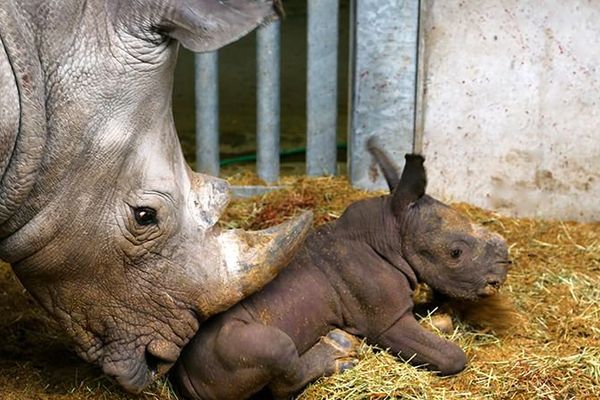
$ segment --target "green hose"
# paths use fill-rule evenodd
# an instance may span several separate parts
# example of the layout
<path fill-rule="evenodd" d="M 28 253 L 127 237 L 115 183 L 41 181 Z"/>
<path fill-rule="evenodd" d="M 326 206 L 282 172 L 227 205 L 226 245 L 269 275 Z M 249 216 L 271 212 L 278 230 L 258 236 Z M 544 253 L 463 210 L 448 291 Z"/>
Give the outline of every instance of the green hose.
<path fill-rule="evenodd" d="M 251 154 L 244 155 L 223 159 L 220 162 L 220 166 L 224 166 L 249 162 L 255 161 L 257 160 L 257 156 L 256 152 Z M 303 154 L 307 151 L 305 147 L 299 147 L 286 150 L 282 150 L 279 154 L 281 158 Z M 339 143 L 335 146 L 337 150 L 347 150 L 347 143 Z"/>

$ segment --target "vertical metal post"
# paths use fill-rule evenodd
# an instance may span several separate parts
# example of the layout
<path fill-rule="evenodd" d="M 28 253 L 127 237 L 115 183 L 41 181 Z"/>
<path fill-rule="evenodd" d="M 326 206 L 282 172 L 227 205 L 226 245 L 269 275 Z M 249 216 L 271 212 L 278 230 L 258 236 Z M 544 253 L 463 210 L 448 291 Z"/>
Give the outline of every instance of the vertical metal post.
<path fill-rule="evenodd" d="M 418 30 L 419 0 L 352 0 L 351 87 L 349 120 L 349 173 L 352 184 L 356 187 L 374 189 L 383 189 L 387 187 L 382 177 L 372 173 L 372 161 L 366 149 L 366 140 L 372 135 L 378 136 L 381 144 L 401 166 L 403 159 L 403 153 L 411 152 L 413 147 L 414 131 Z"/>
<path fill-rule="evenodd" d="M 336 171 L 337 89 L 338 43 L 339 0 L 308 0 L 308 52 L 307 59 L 308 63 L 307 74 L 307 154 L 306 159 L 308 175 L 334 175 Z"/>
<path fill-rule="evenodd" d="M 423 137 L 425 121 L 424 108 L 424 99 L 425 85 L 423 77 L 426 77 L 425 68 L 425 62 L 424 57 L 425 45 L 424 24 L 422 23 L 421 16 L 425 14 L 424 8 L 426 7 L 426 3 L 419 0 L 419 6 L 417 20 L 418 24 L 416 56 L 417 62 L 416 72 L 415 99 L 414 136 L 413 145 L 413 153 L 422 154 L 423 150 Z"/>
<path fill-rule="evenodd" d="M 219 176 L 219 105 L 218 82 L 218 52 L 196 54 L 195 59 L 195 90 L 196 112 L 196 162 L 198 171 L 204 173 L 216 176 Z"/>
<path fill-rule="evenodd" d="M 280 22 L 276 21 L 258 29 L 257 34 L 257 140 L 257 170 L 259 177 L 269 184 L 278 180 L 279 176 L 280 118 Z"/>

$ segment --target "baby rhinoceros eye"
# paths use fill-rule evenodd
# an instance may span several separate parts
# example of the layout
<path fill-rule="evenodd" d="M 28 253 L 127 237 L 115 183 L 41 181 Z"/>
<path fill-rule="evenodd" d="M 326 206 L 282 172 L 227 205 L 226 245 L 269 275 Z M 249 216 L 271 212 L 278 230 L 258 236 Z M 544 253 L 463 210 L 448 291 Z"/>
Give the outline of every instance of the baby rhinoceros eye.
<path fill-rule="evenodd" d="M 458 259 L 462 254 L 462 250 L 460 249 L 452 249 L 450 253 L 451 257 L 455 259 Z"/>
<path fill-rule="evenodd" d="M 134 216 L 137 223 L 142 226 L 146 226 L 154 224 L 157 224 L 156 210 L 152 208 L 148 207 L 138 207 L 133 209 Z"/>

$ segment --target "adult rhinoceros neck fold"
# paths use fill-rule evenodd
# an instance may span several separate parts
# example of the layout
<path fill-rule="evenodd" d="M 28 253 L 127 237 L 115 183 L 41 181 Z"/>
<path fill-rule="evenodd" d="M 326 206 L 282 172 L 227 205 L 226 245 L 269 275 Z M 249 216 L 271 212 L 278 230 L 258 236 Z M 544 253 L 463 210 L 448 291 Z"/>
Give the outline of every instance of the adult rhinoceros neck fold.
<path fill-rule="evenodd" d="M 8 229 L 4 224 L 19 208 L 27 198 L 36 181 L 43 155 L 47 136 L 43 71 L 35 44 L 34 32 L 29 21 L 20 14 L 13 1 L 9 0 L 0 2 L 0 37 L 7 61 L 11 68 L 18 97 L 18 104 L 0 104 L 4 107 L 13 109 L 18 108 L 18 131 L 8 129 L 0 131 L 0 144 L 4 147 L 0 152 L 5 159 L 0 161 L 0 239 L 15 231 L 15 227 Z M 11 96 L 0 96 L 0 103 L 11 100 Z M 13 147 L 11 151 L 4 146 Z"/>
<path fill-rule="evenodd" d="M 200 301 L 200 309 L 208 316 L 227 309 L 246 297 L 260 290 L 276 276 L 278 272 L 286 266 L 299 248 L 309 231 L 312 223 L 312 212 L 307 211 L 295 219 L 265 230 L 252 232 L 239 230 L 230 230 L 222 232 L 218 239 L 220 245 L 222 261 L 221 269 L 214 271 L 212 278 L 216 282 L 209 282 L 206 286 L 211 288 L 210 292 L 204 294 Z"/>

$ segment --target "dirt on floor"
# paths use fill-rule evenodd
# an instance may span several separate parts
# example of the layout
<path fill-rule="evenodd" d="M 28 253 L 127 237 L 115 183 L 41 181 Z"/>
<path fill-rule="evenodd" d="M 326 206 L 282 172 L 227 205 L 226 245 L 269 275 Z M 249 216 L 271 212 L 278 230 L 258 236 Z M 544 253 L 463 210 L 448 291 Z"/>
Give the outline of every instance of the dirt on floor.
<path fill-rule="evenodd" d="M 481 311 L 487 322 L 480 324 L 455 319 L 455 330 L 447 336 L 459 343 L 468 355 L 470 364 L 465 372 L 453 377 L 442 378 L 399 362 L 388 353 L 364 346 L 362 352 L 363 358 L 356 368 L 345 373 L 320 380 L 300 395 L 300 399 L 384 399 L 391 398 L 426 399 L 482 398 L 499 399 L 597 399 L 600 394 L 600 223 L 587 224 L 509 218 L 464 204 L 455 204 L 458 208 L 480 223 L 506 237 L 514 264 L 503 290 L 504 297 L 511 299 L 518 314 L 518 323 L 501 331 L 502 324 L 494 325 L 498 310 L 490 307 Z M 165 381 L 158 382 L 139 396 L 126 395 L 95 368 L 78 359 L 66 338 L 56 325 L 24 290 L 6 263 L 0 266 L 0 400 L 156 399 L 167 400 L 176 398 Z M 343 178 L 286 178 L 283 183 L 289 188 L 262 197 L 232 202 L 222 222 L 226 227 L 261 228 L 280 222 L 304 209 L 314 209 L 316 225 L 337 218 L 349 203 L 375 194 L 352 189 Z M 236 178 L 246 183 L 250 179 L 245 176 Z"/>

